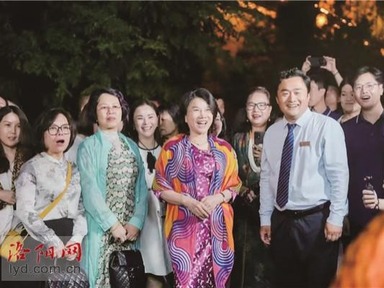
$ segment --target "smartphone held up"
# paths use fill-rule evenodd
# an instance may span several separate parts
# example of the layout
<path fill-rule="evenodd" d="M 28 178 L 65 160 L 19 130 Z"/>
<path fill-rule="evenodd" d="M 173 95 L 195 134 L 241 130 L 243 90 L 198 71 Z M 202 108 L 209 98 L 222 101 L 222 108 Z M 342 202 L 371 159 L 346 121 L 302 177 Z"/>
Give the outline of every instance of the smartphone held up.
<path fill-rule="evenodd" d="M 308 59 L 309 63 L 310 61 L 311 67 L 318 67 L 325 66 L 327 63 L 326 59 L 323 57 L 309 57 Z"/>

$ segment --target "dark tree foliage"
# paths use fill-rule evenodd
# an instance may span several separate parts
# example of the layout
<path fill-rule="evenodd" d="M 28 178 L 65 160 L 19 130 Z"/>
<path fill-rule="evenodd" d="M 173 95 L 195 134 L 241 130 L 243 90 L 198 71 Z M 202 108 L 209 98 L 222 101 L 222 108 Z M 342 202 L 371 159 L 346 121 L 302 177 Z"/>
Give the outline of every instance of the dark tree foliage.
<path fill-rule="evenodd" d="M 189 89 L 201 85 L 206 71 L 218 65 L 217 59 L 223 55 L 224 59 L 229 59 L 221 48 L 229 36 L 238 37 L 237 33 L 221 11 L 235 13 L 241 13 L 244 9 L 236 2 L 168 2 L 164 1 L 113 2 L 0 2 L 0 94 L 16 101 L 25 106 L 36 103 L 43 108 L 52 105 L 67 105 L 75 114 L 77 101 L 80 94 L 87 93 L 97 86 L 110 86 L 122 90 L 127 96 L 129 100 L 140 97 L 156 97 L 169 100 L 174 99 Z M 28 114 L 35 114 L 32 109 Z"/>
<path fill-rule="evenodd" d="M 266 86 L 275 95 L 278 72 L 294 66 L 301 67 L 306 55 L 328 55 L 336 58 L 338 67 L 342 74 L 364 64 L 371 64 L 382 68 L 384 48 L 381 40 L 371 36 L 372 23 L 364 18 L 359 20 L 356 27 L 343 26 L 331 32 L 332 24 L 319 30 L 315 25 L 315 18 L 319 11 L 314 6 L 318 1 L 245 1 L 276 11 L 277 18 L 266 16 L 236 1 L 107 1 L 61 2 L 57 1 L 25 2 L 0 1 L 0 95 L 19 103 L 30 118 L 34 118 L 41 110 L 53 105 L 62 105 L 77 116 L 78 99 L 81 94 L 86 94 L 96 87 L 109 86 L 122 90 L 129 100 L 145 97 L 176 101 L 185 91 L 201 86 L 210 89 L 216 97 L 224 98 L 227 104 L 226 118 L 233 117 L 236 109 L 243 106 L 247 93 L 255 86 Z M 229 38 L 240 39 L 236 52 L 231 55 L 224 47 Z M 346 6 L 346 1 L 335 1 L 337 15 L 342 15 L 342 8 Z M 236 24 L 240 20 L 247 27 L 239 30 Z M 377 2 L 377 10 L 383 12 L 383 2 Z M 363 46 L 364 39 L 370 42 L 369 46 Z"/>

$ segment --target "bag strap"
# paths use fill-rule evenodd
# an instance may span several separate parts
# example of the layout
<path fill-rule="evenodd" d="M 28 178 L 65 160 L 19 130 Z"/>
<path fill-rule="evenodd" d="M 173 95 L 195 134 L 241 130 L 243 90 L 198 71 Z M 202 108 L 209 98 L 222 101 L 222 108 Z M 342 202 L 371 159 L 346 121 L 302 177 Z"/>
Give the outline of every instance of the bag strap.
<path fill-rule="evenodd" d="M 51 203 L 39 214 L 40 218 L 44 219 L 47 214 L 60 202 L 68 188 L 69 184 L 71 180 L 72 172 L 72 166 L 70 162 L 68 160 L 67 165 L 66 184 L 62 192 L 56 197 L 52 203 Z"/>

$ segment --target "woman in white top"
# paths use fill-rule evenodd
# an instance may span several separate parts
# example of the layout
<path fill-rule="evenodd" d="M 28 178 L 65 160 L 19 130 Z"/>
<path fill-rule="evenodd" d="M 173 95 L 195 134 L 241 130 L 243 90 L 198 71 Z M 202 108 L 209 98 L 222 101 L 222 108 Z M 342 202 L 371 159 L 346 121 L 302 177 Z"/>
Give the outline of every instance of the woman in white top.
<path fill-rule="evenodd" d="M 9 230 L 17 225 L 19 221 L 14 214 L 14 210 L 16 201 L 14 181 L 19 174 L 20 168 L 23 163 L 33 156 L 32 141 L 30 126 L 26 116 L 17 106 L 6 106 L 0 109 L 0 195 L 0 246 Z M 0 282 L 7 287 L 11 287 L 11 283 L 15 287 L 21 287 L 19 282 L 5 282 L 1 280 L 1 273 L 0 276 Z"/>
<path fill-rule="evenodd" d="M 39 116 L 35 125 L 35 136 L 37 140 L 37 150 L 38 154 L 24 164 L 21 169 L 20 174 L 16 182 L 17 207 L 16 212 L 29 234 L 34 240 L 31 244 L 31 252 L 28 256 L 33 265 L 38 266 L 36 259 L 40 255 L 40 266 L 45 265 L 44 260 L 52 262 L 52 258 L 63 258 L 63 260 L 56 262 L 65 265 L 70 265 L 65 260 L 71 261 L 75 260 L 79 261 L 81 257 L 81 245 L 83 237 L 87 234 L 87 227 L 84 208 L 81 197 L 80 176 L 78 169 L 74 164 L 70 165 L 64 156 L 64 152 L 68 150 L 73 143 L 76 133 L 70 113 L 61 108 L 53 108 L 44 112 Z M 57 198 L 66 186 L 67 173 L 71 175 L 68 187 L 63 197 L 43 220 L 39 214 Z M 31 281 L 31 287 L 40 285 L 38 281 Z M 34 280 L 45 280 L 39 275 L 30 275 L 30 277 L 40 277 Z M 41 251 L 48 251 L 49 258 L 45 252 L 42 256 Z M 71 266 L 80 264 L 72 261 Z M 34 251 L 38 246 L 40 250 Z"/>
<path fill-rule="evenodd" d="M 141 248 L 145 269 L 147 276 L 147 288 L 167 287 L 165 276 L 169 275 L 172 271 L 169 253 L 163 231 L 164 203 L 160 201 L 153 193 L 151 189 L 155 173 L 155 162 L 160 153 L 161 147 L 159 144 L 160 134 L 159 136 L 158 125 L 159 119 L 157 110 L 155 105 L 147 100 L 140 100 L 133 105 L 131 112 L 131 122 L 133 125 L 132 138 L 138 145 L 146 173 L 145 176 L 148 189 L 148 212 L 140 238 Z"/>

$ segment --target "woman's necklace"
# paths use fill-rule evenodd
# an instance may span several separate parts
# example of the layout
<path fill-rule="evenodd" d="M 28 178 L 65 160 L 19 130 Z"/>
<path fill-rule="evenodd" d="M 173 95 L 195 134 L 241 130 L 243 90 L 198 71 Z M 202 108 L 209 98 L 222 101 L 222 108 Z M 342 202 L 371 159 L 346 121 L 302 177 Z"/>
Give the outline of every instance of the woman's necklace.
<path fill-rule="evenodd" d="M 204 141 L 198 142 L 190 138 L 189 137 L 190 142 L 200 147 L 201 146 L 203 146 L 207 144 L 208 143 L 208 139 L 204 139 Z"/>
<path fill-rule="evenodd" d="M 152 152 L 153 154 L 153 152 L 156 148 L 157 147 L 156 142 L 157 141 L 153 140 L 153 148 L 149 148 L 140 140 L 138 140 L 139 144 L 143 145 L 142 146 L 142 148 L 140 145 L 138 146 L 144 150 L 147 150 Z"/>
<path fill-rule="evenodd" d="M 209 142 L 207 141 L 203 141 L 205 142 L 198 143 L 194 141 L 192 141 L 190 142 L 200 147 L 201 146 L 203 146 L 207 144 Z"/>
<path fill-rule="evenodd" d="M 140 144 L 145 147 L 144 148 L 139 145 L 140 148 L 144 150 L 144 149 L 148 151 L 147 153 L 147 157 L 146 159 L 147 163 L 147 167 L 148 167 L 150 173 L 152 173 L 155 167 L 156 159 L 154 155 L 153 156 L 154 152 L 157 146 L 156 145 L 155 139 L 153 143 L 153 148 L 151 149 L 148 148 L 142 141 L 138 140 L 139 144 Z"/>

